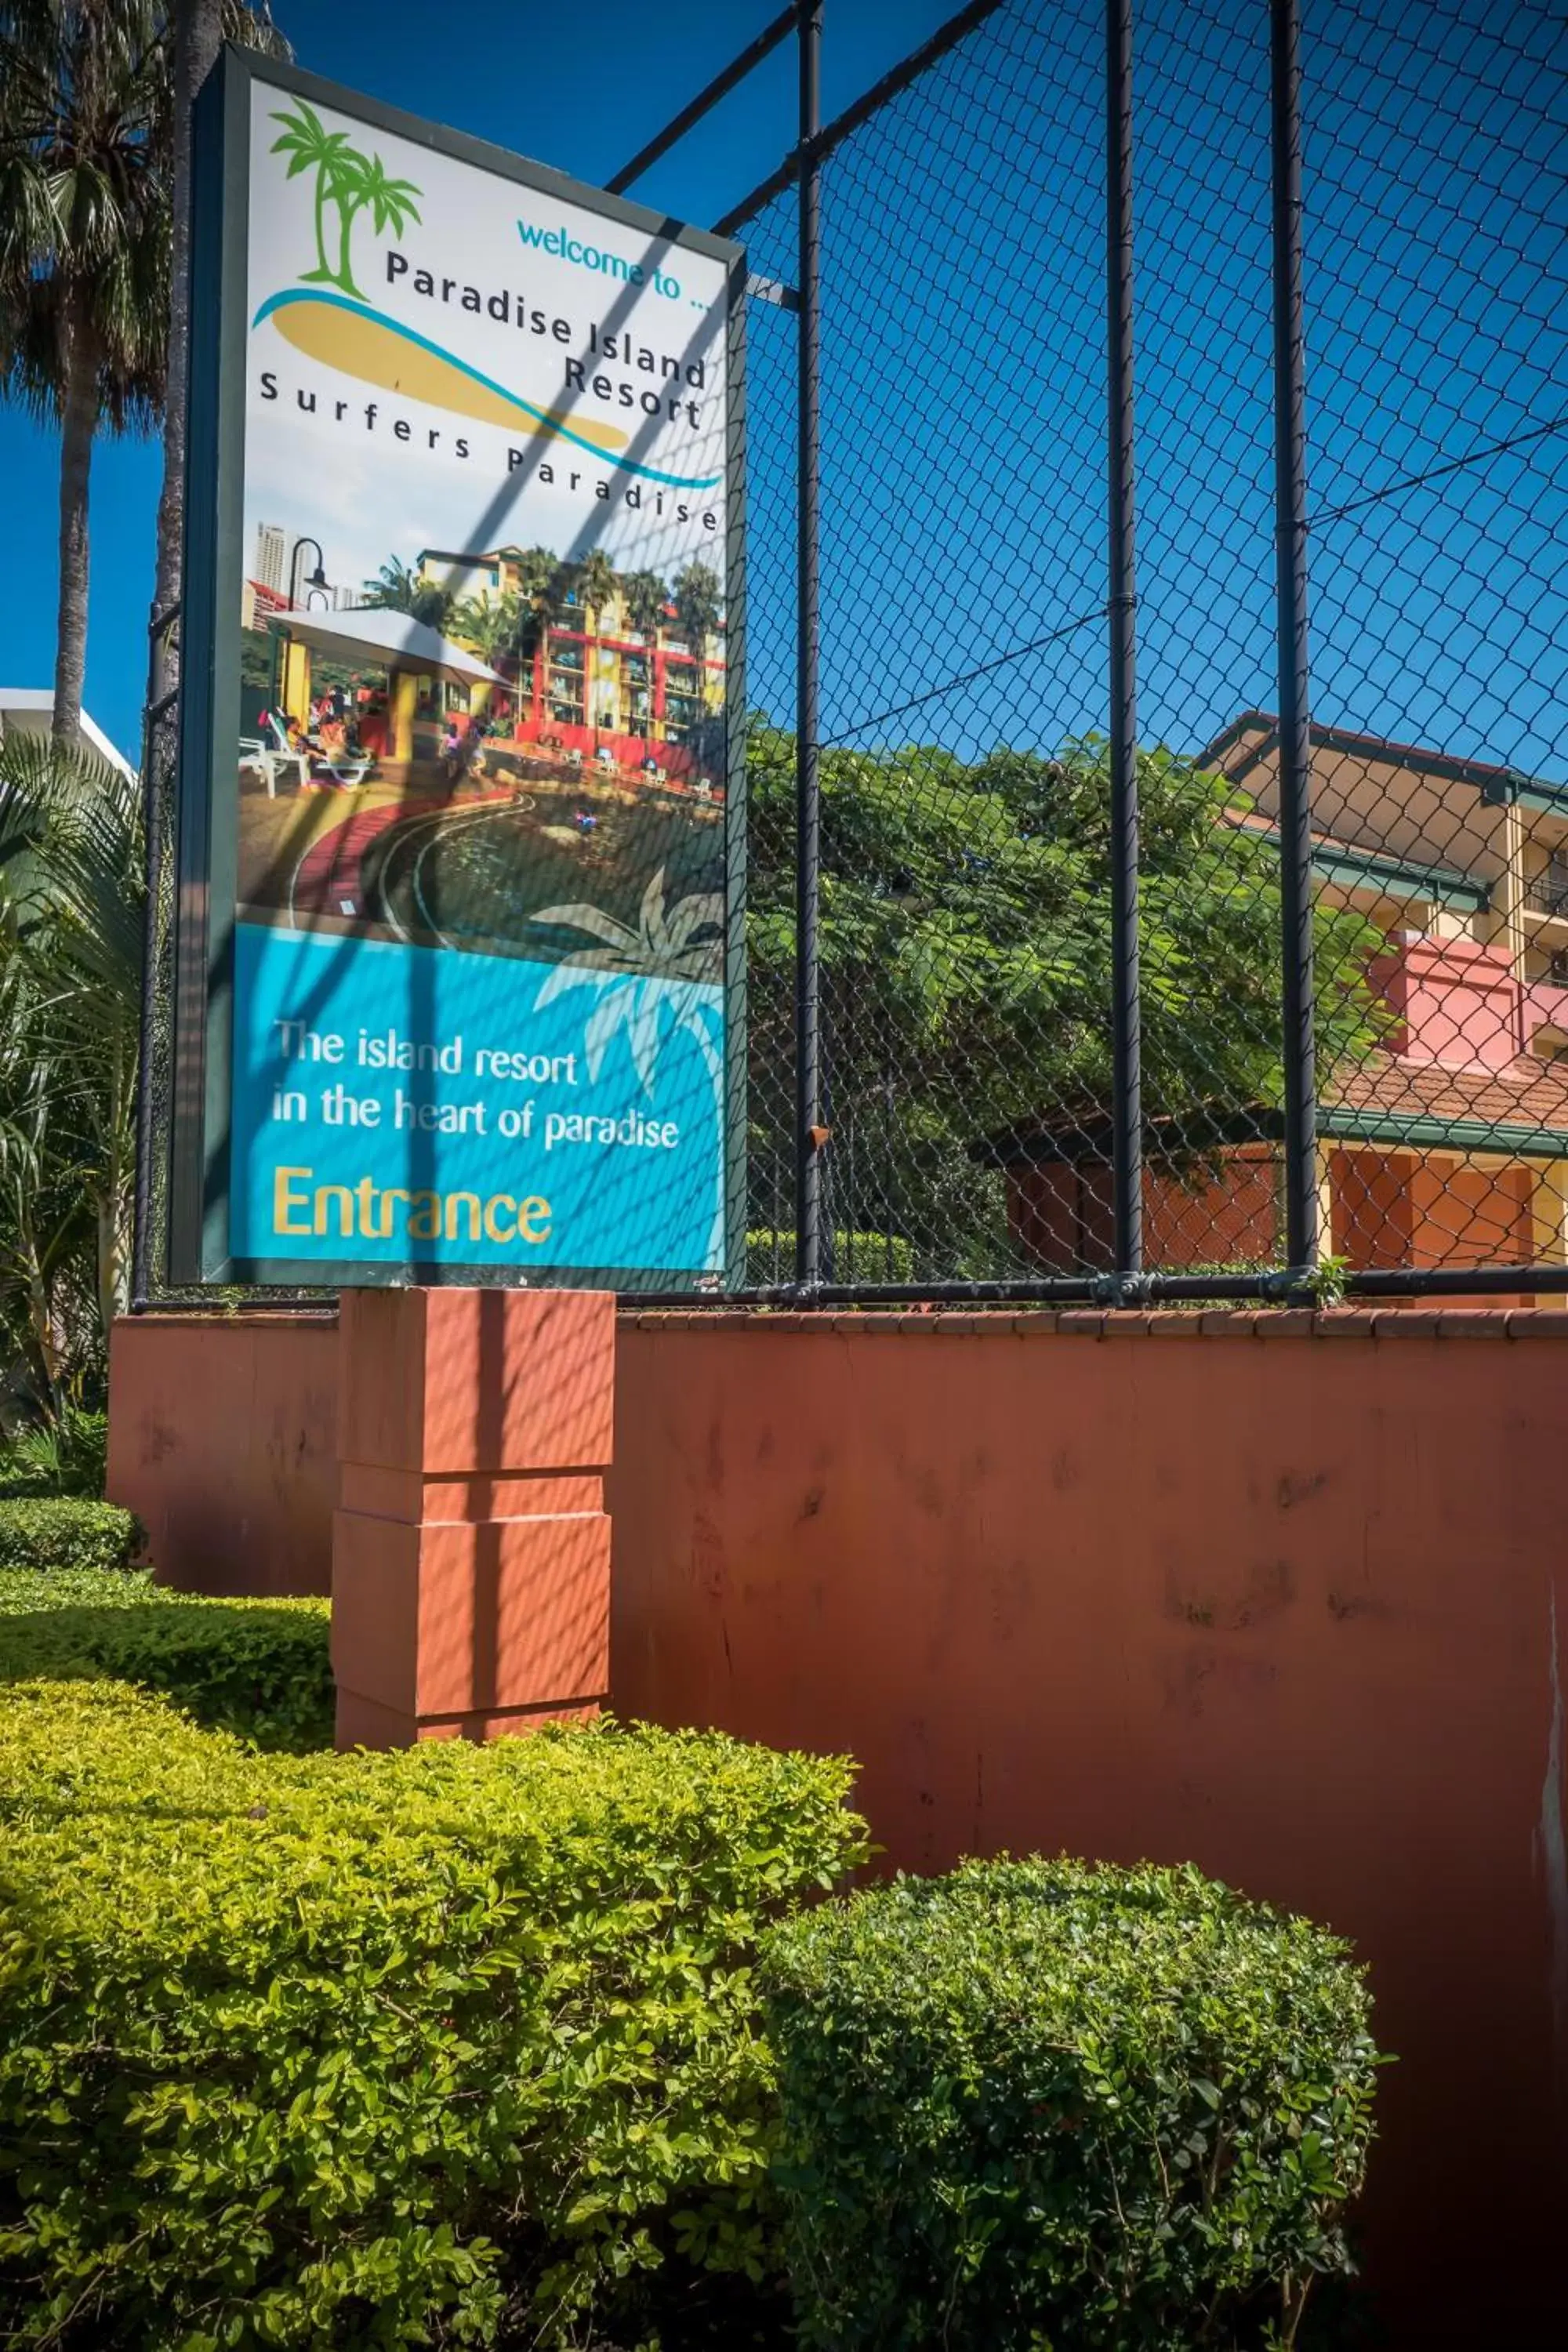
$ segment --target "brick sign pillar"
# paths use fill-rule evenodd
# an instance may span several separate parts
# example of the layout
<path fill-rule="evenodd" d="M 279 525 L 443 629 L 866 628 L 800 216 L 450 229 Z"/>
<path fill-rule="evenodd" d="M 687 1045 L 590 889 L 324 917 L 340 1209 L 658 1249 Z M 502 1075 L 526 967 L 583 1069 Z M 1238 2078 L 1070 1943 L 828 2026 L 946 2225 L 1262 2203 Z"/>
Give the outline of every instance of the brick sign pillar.
<path fill-rule="evenodd" d="M 602 1479 L 612 1455 L 615 1304 L 608 1293 L 391 1288 L 343 1293 L 340 1324 L 339 1495 L 333 1527 L 331 1655 L 338 1686 L 337 1745 L 385 1747 L 440 1737 L 484 1738 L 595 1714 L 607 1691 L 610 1544 Z"/>

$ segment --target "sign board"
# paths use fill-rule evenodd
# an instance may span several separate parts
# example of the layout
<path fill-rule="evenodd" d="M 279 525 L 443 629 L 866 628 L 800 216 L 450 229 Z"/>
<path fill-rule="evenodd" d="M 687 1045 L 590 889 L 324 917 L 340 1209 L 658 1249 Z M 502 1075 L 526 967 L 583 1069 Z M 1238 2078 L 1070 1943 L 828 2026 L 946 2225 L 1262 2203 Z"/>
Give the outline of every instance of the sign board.
<path fill-rule="evenodd" d="M 738 247 L 274 63 L 227 50 L 196 111 L 169 1265 L 175 1282 L 578 1281 L 621 1288 L 718 1286 L 743 1247 L 742 970 L 742 268 Z"/>

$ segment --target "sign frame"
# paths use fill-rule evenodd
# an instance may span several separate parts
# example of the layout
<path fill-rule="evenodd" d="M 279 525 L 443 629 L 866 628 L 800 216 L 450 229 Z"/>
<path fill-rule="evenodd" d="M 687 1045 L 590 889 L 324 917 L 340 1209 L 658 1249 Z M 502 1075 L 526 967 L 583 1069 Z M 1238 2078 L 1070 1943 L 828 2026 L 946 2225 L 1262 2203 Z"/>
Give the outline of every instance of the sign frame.
<path fill-rule="evenodd" d="M 700 1294 L 730 1289 L 744 1279 L 746 1245 L 745 326 L 747 274 L 744 247 L 458 131 L 427 121 L 302 69 L 226 44 L 193 110 L 189 362 L 175 839 L 171 1076 L 166 1166 L 165 1277 L 174 1287 L 271 1286 L 302 1289 L 412 1286 L 564 1287 Z M 251 93 L 257 82 L 541 195 L 581 206 L 667 250 L 687 248 L 725 266 L 726 435 L 723 486 L 725 573 L 724 1046 L 721 1137 L 725 1242 L 723 1271 L 488 1264 L 237 1255 L 230 1247 L 230 1176 L 238 811 L 234 751 L 240 733 Z"/>

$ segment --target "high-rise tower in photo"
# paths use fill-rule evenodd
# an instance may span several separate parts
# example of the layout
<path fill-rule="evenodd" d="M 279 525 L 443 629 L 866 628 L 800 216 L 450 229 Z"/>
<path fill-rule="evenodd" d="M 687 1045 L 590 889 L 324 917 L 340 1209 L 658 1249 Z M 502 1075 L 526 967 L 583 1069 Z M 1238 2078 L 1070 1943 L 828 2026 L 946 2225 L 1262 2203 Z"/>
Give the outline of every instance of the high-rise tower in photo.
<path fill-rule="evenodd" d="M 258 583 L 280 594 L 284 592 L 285 535 L 280 526 L 261 521 L 257 528 L 253 578 Z"/>

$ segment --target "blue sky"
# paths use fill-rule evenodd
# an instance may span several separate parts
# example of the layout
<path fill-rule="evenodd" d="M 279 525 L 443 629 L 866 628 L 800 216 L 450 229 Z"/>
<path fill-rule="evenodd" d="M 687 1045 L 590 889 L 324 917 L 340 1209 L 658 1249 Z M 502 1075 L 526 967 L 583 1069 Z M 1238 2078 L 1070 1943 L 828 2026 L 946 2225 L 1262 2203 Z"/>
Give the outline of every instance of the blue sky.
<path fill-rule="evenodd" d="M 274 15 L 304 67 L 381 99 L 527 153 L 595 184 L 610 176 L 738 49 L 777 13 L 777 0 L 661 0 L 654 10 L 630 0 L 602 0 L 594 10 L 517 5 L 517 0 L 465 0 L 461 10 L 433 8 L 429 0 L 275 0 Z M 97 720 L 132 757 L 138 749 L 160 457 L 152 445 L 100 442 L 95 457 L 91 512 L 93 569 L 86 703 Z M 0 406 L 0 479 L 6 487 L 5 684 L 45 686 L 52 680 L 58 522 L 57 442 L 14 409 Z M 764 175 L 792 141 L 795 96 L 793 57 L 786 47 L 634 193 L 705 226 Z M 838 0 L 824 67 L 825 103 L 829 114 L 846 104 L 951 13 L 944 0 Z"/>
<path fill-rule="evenodd" d="M 1304 40 L 1313 711 L 1323 720 L 1568 779 L 1568 192 L 1561 160 L 1568 107 L 1568 16 L 1555 0 L 1306 0 Z M 830 739 L 1049 745 L 1105 719 L 1100 0 L 1016 0 L 855 140 L 825 173 L 824 719 Z M 1140 0 L 1136 45 L 1141 734 L 1194 749 L 1242 708 L 1274 705 L 1266 0 Z M 606 177 L 773 12 L 773 0 L 520 11 L 514 0 L 468 0 L 448 39 L 426 0 L 277 0 L 301 62 L 330 77 L 540 157 L 592 182 Z M 785 313 L 751 306 L 749 683 L 753 701 L 785 716 L 792 694 L 793 327 Z M 129 750 L 137 735 L 157 468 L 153 451 L 101 446 L 96 468 L 89 707 Z M 774 163 L 792 136 L 793 58 L 786 48 L 636 191 L 675 214 L 709 223 Z M 45 683 L 52 665 L 55 467 L 51 440 L 0 410 L 0 478 L 11 484 L 7 666 L 18 683 Z M 825 104 L 834 113 L 944 17 L 952 0 L 828 0 Z M 786 195 L 746 232 L 754 268 L 793 276 L 794 204 Z"/>
<path fill-rule="evenodd" d="M 1568 15 L 1554 1 L 1304 0 L 1303 87 L 1312 710 L 1321 721 L 1568 781 Z M 999 741 L 1042 748 L 1106 721 L 1101 0 L 1014 1 L 832 160 L 824 188 L 824 732 L 868 746 L 913 735 L 968 752 Z M 1268 26 L 1266 0 L 1137 0 L 1135 21 L 1136 321 L 1140 736 L 1195 751 L 1247 707 L 1276 708 Z M 754 698 L 787 710 L 790 644 L 778 610 L 788 557 L 787 334 L 752 314 L 752 673 Z M 790 268 L 794 204 L 784 199 L 748 233 L 755 267 Z"/>

